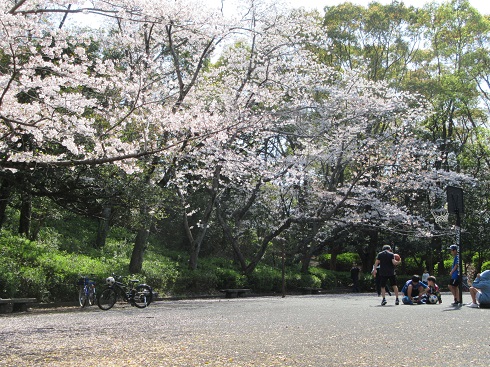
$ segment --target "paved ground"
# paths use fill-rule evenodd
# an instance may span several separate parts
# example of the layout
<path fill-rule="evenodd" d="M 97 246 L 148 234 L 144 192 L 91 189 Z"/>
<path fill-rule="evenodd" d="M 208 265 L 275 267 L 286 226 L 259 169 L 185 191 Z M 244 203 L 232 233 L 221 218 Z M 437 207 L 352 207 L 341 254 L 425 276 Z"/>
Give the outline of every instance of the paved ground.
<path fill-rule="evenodd" d="M 394 306 L 394 297 L 388 297 L 389 304 L 381 308 L 379 298 L 371 294 L 350 295 L 325 295 L 197 300 L 156 302 L 146 309 L 137 309 L 121 305 L 110 311 L 100 311 L 96 306 L 81 310 L 76 308 L 33 310 L 26 313 L 0 316 L 0 366 L 351 366 L 418 366 L 490 366 L 490 309 L 451 308 L 451 297 L 444 293 L 442 305 Z"/>

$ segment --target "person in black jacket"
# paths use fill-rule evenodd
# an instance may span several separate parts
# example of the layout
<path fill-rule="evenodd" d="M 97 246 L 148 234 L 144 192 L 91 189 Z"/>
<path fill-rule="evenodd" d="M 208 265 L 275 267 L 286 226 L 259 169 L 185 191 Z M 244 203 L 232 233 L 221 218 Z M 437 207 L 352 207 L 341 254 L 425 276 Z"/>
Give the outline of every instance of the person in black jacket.
<path fill-rule="evenodd" d="M 360 292 L 359 283 L 359 279 L 360 269 L 355 262 L 353 265 L 350 271 L 351 279 L 353 283 L 353 287 L 352 291 L 355 293 L 359 293 Z"/>
<path fill-rule="evenodd" d="M 401 258 L 398 260 L 396 260 L 390 245 L 384 245 L 381 252 L 377 256 L 376 261 L 373 267 L 373 276 L 380 276 L 380 284 L 381 288 L 382 300 L 381 305 L 384 306 L 387 302 L 385 298 L 385 287 L 388 281 L 393 289 L 396 297 L 395 304 L 396 305 L 400 304 L 399 303 L 397 281 L 395 271 L 395 266 L 401 263 Z M 379 273 L 376 267 L 379 265 Z"/>

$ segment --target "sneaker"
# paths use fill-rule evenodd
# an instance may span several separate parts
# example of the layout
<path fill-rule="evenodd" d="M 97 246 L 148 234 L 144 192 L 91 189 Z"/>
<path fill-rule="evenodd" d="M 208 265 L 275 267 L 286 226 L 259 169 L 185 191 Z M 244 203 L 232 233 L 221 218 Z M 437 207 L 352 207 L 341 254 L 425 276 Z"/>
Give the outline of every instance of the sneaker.
<path fill-rule="evenodd" d="M 387 303 L 386 299 L 384 297 L 381 303 L 382 306 L 386 305 Z"/>
<path fill-rule="evenodd" d="M 395 305 L 399 305 L 399 300 L 398 297 L 395 301 Z"/>
<path fill-rule="evenodd" d="M 467 306 L 470 308 L 479 308 L 479 305 L 475 303 L 472 303 Z"/>
<path fill-rule="evenodd" d="M 457 301 L 454 302 L 450 305 L 454 307 L 460 306 L 460 303 Z"/>

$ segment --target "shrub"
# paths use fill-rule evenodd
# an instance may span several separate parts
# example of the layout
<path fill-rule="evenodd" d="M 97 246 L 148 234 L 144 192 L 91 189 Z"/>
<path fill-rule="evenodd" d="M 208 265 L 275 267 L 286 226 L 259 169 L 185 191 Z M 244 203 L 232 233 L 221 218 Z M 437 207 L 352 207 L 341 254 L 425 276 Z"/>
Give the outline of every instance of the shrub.
<path fill-rule="evenodd" d="M 318 263 L 319 261 L 319 266 L 325 269 L 329 269 L 330 265 L 331 254 L 322 254 L 317 257 Z"/>
<path fill-rule="evenodd" d="M 399 265 L 399 269 L 400 267 L 405 270 L 404 271 L 405 273 L 410 274 L 421 274 L 422 269 L 418 266 L 414 259 L 410 257 L 406 257 L 402 259 L 403 263 L 404 264 Z"/>
<path fill-rule="evenodd" d="M 195 270 L 185 269 L 179 273 L 179 275 L 174 284 L 173 289 L 173 293 L 177 295 L 190 294 L 207 294 L 214 293 L 217 287 L 218 282 L 216 274 L 214 272 L 204 269 L 199 269 Z"/>
<path fill-rule="evenodd" d="M 321 282 L 320 287 L 324 289 L 334 289 L 337 283 L 337 279 L 334 272 L 333 272 L 329 270 L 318 268 L 310 268 L 309 272 L 317 277 L 320 281 Z"/>
<path fill-rule="evenodd" d="M 331 254 L 322 254 L 317 258 L 321 267 L 332 270 L 339 271 L 350 271 L 353 263 L 360 263 L 360 256 L 356 253 L 342 253 L 337 256 L 336 265 L 336 269 L 330 269 Z"/>
<path fill-rule="evenodd" d="M 224 268 L 219 267 L 215 269 L 217 279 L 217 289 L 236 288 L 241 288 L 245 287 L 246 281 L 246 277 L 238 271 L 234 269 Z"/>
<path fill-rule="evenodd" d="M 347 287 L 351 285 L 352 284 L 352 280 L 350 274 L 350 272 L 336 272 L 337 282 L 337 286 L 342 287 Z"/>
<path fill-rule="evenodd" d="M 160 293 L 166 293 L 173 289 L 177 280 L 179 273 L 177 264 L 164 257 L 154 257 L 145 260 L 143 263 L 143 268 L 142 272 L 145 278 L 146 283 L 152 287 L 156 291 Z"/>
<path fill-rule="evenodd" d="M 364 273 L 360 275 L 360 276 L 359 284 L 361 291 L 371 291 L 375 289 L 375 280 L 373 276 L 369 273 Z"/>
<path fill-rule="evenodd" d="M 301 274 L 300 280 L 301 278 L 300 286 L 303 288 L 320 288 L 322 284 L 320 278 L 310 273 L 308 274 Z"/>
<path fill-rule="evenodd" d="M 265 266 L 258 266 L 252 274 L 247 277 L 248 288 L 249 286 L 255 292 L 280 292 L 282 289 L 282 272 L 279 270 L 271 267 Z"/>
<path fill-rule="evenodd" d="M 338 255 L 337 260 L 337 271 L 350 271 L 354 262 L 356 263 L 360 263 L 362 261 L 357 253 L 343 253 Z"/>
<path fill-rule="evenodd" d="M 488 262 L 484 262 L 482 265 L 481 270 L 482 272 L 486 270 L 490 270 L 490 261 L 486 261 Z"/>

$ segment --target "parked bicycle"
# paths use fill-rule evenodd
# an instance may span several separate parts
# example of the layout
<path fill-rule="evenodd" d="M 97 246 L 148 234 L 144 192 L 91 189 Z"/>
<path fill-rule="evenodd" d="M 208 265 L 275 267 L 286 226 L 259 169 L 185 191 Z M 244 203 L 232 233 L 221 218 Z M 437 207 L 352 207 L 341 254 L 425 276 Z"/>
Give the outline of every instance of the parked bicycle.
<path fill-rule="evenodd" d="M 141 284 L 135 285 L 140 281 L 135 279 L 130 279 L 127 286 L 121 282 L 122 278 L 123 277 L 114 275 L 106 278 L 107 289 L 106 287 L 100 294 L 98 298 L 98 307 L 103 310 L 108 310 L 112 308 L 119 298 L 129 303 L 133 306 L 140 308 L 145 308 L 152 302 L 153 296 L 152 288 L 146 284 Z"/>
<path fill-rule="evenodd" d="M 78 279 L 77 283 L 79 291 L 78 294 L 79 303 L 82 308 L 86 306 L 87 304 L 91 306 L 95 304 L 96 296 L 96 284 L 95 280 L 91 280 L 95 277 L 91 274 L 92 279 L 87 276 L 82 276 Z"/>

